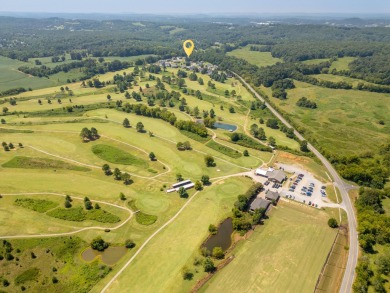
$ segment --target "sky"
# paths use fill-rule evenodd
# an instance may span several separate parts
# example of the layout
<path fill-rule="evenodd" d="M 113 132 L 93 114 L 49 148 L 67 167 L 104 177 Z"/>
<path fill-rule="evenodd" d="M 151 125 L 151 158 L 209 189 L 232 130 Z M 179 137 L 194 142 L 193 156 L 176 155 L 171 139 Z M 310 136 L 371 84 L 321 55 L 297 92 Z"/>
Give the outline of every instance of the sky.
<path fill-rule="evenodd" d="M 176 14 L 184 13 L 188 14 L 203 13 L 297 13 L 335 13 L 352 14 L 356 13 L 361 14 L 377 14 L 390 13 L 390 0 L 109 0 L 13 0 L 0 0 L 0 11 L 5 12 L 46 12 L 69 13 L 109 13 Z"/>

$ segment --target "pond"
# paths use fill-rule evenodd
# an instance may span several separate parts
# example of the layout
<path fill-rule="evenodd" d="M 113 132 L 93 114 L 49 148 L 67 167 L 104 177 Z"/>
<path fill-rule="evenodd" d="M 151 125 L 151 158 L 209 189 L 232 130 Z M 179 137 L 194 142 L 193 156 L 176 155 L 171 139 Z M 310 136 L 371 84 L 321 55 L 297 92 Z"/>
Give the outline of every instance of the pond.
<path fill-rule="evenodd" d="M 94 260 L 97 256 L 100 256 L 103 263 L 107 265 L 113 265 L 119 261 L 126 253 L 127 252 L 127 248 L 123 246 L 119 246 L 117 247 L 109 247 L 103 251 L 98 251 L 91 248 L 86 249 L 82 254 L 81 256 L 84 261 L 90 262 Z"/>
<path fill-rule="evenodd" d="M 216 234 L 209 237 L 203 245 L 203 247 L 205 247 L 210 251 L 212 251 L 214 247 L 221 247 L 223 251 L 226 251 L 230 246 L 232 242 L 231 235 L 233 231 L 233 229 L 232 218 L 227 218 L 219 226 Z"/>
<path fill-rule="evenodd" d="M 218 128 L 226 130 L 233 132 L 233 131 L 237 130 L 237 126 L 236 125 L 228 124 L 217 122 L 215 122 L 213 126 L 216 128 Z"/>

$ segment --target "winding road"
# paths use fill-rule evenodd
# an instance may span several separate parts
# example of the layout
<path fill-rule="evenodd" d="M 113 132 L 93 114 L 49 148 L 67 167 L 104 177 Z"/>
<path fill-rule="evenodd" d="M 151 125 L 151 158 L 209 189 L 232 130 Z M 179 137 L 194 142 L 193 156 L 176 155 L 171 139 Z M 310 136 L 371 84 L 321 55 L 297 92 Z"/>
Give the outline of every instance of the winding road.
<path fill-rule="evenodd" d="M 354 275 L 359 253 L 358 244 L 357 223 L 352 203 L 349 197 L 347 185 L 345 183 L 331 164 L 315 147 L 308 143 L 308 149 L 313 152 L 326 168 L 334 180 L 333 184 L 338 187 L 343 201 L 342 200 L 341 206 L 347 213 L 349 229 L 349 250 L 348 259 L 340 289 L 340 293 L 347 293 L 351 292 L 354 279 Z M 256 98 L 265 103 L 269 110 L 286 126 L 294 129 L 294 133 L 301 141 L 306 139 L 293 127 L 290 124 L 286 119 L 267 102 L 239 75 L 233 72 L 233 73 L 256 97 Z"/>

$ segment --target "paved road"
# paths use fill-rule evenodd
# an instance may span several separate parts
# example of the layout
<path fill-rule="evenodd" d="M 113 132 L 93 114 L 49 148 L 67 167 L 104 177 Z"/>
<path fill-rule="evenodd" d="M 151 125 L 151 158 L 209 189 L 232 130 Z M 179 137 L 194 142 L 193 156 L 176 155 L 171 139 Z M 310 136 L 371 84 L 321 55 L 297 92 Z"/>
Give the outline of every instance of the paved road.
<path fill-rule="evenodd" d="M 309 150 L 314 153 L 323 164 L 333 178 L 335 187 L 336 185 L 340 191 L 343 201 L 341 205 L 342 207 L 347 213 L 349 228 L 349 252 L 347 264 L 343 278 L 340 290 L 341 293 L 347 293 L 352 291 L 352 286 L 354 279 L 355 268 L 357 264 L 358 254 L 358 247 L 357 224 L 352 204 L 348 194 L 347 186 L 330 163 L 328 161 L 315 147 L 308 143 Z M 285 120 L 281 114 L 280 114 L 268 103 L 240 76 L 234 73 L 260 101 L 264 102 L 270 111 L 285 125 L 290 128 L 293 128 L 288 121 Z M 305 140 L 303 136 L 294 129 L 294 134 L 301 140 Z"/>

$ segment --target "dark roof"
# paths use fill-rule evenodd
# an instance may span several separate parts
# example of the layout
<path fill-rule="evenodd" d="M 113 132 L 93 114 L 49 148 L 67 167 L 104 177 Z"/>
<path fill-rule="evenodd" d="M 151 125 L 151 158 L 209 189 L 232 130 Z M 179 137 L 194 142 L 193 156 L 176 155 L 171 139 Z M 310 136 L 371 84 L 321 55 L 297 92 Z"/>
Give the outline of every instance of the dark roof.
<path fill-rule="evenodd" d="M 255 211 L 253 210 L 260 209 L 262 209 L 261 208 L 266 210 L 270 204 L 270 201 L 267 200 L 262 198 L 257 198 L 251 203 L 250 208 L 250 210 Z"/>
<path fill-rule="evenodd" d="M 280 170 L 275 170 L 271 171 L 266 173 L 268 174 L 266 174 L 269 179 L 271 179 L 275 180 L 279 182 L 282 182 L 286 177 L 286 173 L 285 175 L 284 171 Z"/>
<path fill-rule="evenodd" d="M 270 191 L 272 190 L 267 190 L 265 194 L 265 197 L 268 199 L 272 200 L 276 200 L 276 201 L 278 200 L 280 196 L 278 192 Z"/>

